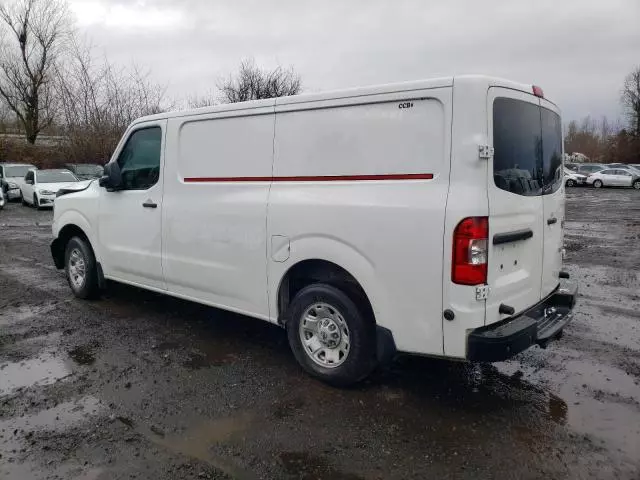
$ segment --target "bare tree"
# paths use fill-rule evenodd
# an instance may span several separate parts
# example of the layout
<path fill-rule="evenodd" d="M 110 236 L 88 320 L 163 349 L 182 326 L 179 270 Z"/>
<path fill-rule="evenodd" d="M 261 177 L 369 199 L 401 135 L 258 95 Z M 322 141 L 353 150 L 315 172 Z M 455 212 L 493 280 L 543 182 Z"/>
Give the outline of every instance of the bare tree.
<path fill-rule="evenodd" d="M 15 114 L 24 130 L 27 142 L 33 144 L 41 131 L 52 123 L 55 115 L 56 100 L 52 79 L 54 67 L 69 36 L 70 17 L 66 3 L 62 0 L 17 0 L 10 4 L 0 4 L 0 36 L 0 95 Z"/>
<path fill-rule="evenodd" d="M 640 66 L 639 66 L 627 76 L 625 80 L 621 99 L 628 115 L 631 133 L 638 139 L 640 139 Z"/>
<path fill-rule="evenodd" d="M 73 42 L 70 49 L 69 60 L 57 69 L 57 93 L 61 102 L 59 121 L 62 132 L 67 139 L 65 147 L 70 160 L 78 163 L 95 162 L 102 163 L 108 160 L 120 137 L 131 122 L 138 117 L 163 111 L 165 88 L 150 81 L 148 74 L 142 71 L 135 65 L 128 69 L 117 69 L 105 58 L 100 61 L 96 60 L 91 49 Z"/>
<path fill-rule="evenodd" d="M 211 106 L 215 106 L 217 103 L 215 96 L 213 92 L 208 92 L 201 95 L 192 95 L 187 98 L 187 106 L 190 108 L 198 108 Z"/>
<path fill-rule="evenodd" d="M 1 101 L 0 102 L 0 132 L 2 132 L 6 131 L 9 126 L 8 123 L 9 125 L 10 112 L 6 104 Z"/>
<path fill-rule="evenodd" d="M 222 82 L 218 87 L 222 92 L 221 102 L 226 103 L 232 103 L 293 95 L 300 93 L 302 86 L 300 77 L 292 67 L 285 69 L 278 67 L 270 71 L 261 69 L 252 60 L 246 60 L 241 63 L 237 74 Z"/>

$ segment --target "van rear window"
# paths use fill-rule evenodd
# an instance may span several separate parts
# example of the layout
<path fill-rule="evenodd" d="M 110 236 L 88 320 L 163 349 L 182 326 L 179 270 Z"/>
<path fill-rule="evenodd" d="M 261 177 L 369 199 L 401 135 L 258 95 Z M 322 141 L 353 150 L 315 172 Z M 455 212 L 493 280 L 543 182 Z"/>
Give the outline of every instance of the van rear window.
<path fill-rule="evenodd" d="M 556 113 L 532 103 L 509 98 L 497 98 L 494 103 L 493 120 L 494 150 L 494 181 L 497 187 L 515 194 L 530 196 L 553 193 L 562 185 L 562 143 L 561 120 Z"/>
<path fill-rule="evenodd" d="M 543 176 L 544 194 L 549 194 L 555 192 L 562 184 L 562 138 L 561 121 L 559 115 L 545 108 L 541 108 L 542 136 L 543 164 Z"/>
<path fill-rule="evenodd" d="M 542 194 L 541 130 L 540 107 L 534 104 L 509 98 L 497 98 L 494 102 L 493 118 L 494 154 L 493 162 L 495 183 L 498 188 L 520 195 L 533 196 Z"/>

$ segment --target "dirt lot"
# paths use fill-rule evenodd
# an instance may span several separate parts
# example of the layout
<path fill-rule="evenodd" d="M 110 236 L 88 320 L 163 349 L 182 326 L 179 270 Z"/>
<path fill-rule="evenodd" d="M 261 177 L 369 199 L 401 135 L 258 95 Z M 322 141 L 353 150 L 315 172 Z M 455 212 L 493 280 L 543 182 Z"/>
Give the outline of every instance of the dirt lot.
<path fill-rule="evenodd" d="M 350 391 L 330 388 L 304 375 L 294 362 L 282 330 L 254 320 L 127 287 L 112 284 L 102 301 L 88 302 L 74 300 L 62 274 L 53 268 L 48 250 L 51 214 L 11 204 L 0 213 L 0 478 L 61 478 L 66 479 L 297 478 L 310 479 L 439 478 L 518 478 L 640 478 L 640 191 L 577 189 L 568 194 L 566 231 L 567 269 L 580 284 L 581 294 L 574 321 L 567 326 L 563 339 L 543 350 L 534 348 L 505 363 L 475 366 L 418 358 L 403 358 Z"/>

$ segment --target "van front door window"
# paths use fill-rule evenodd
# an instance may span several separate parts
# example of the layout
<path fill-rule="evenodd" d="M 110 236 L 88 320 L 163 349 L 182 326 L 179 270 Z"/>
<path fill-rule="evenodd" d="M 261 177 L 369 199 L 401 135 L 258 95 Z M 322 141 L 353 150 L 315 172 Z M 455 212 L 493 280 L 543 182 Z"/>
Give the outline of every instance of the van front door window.
<path fill-rule="evenodd" d="M 121 170 L 123 190 L 146 190 L 155 184 L 158 180 L 160 167 L 161 140 L 162 136 L 161 127 L 152 127 L 135 131 L 130 136 L 118 159 L 118 164 Z"/>

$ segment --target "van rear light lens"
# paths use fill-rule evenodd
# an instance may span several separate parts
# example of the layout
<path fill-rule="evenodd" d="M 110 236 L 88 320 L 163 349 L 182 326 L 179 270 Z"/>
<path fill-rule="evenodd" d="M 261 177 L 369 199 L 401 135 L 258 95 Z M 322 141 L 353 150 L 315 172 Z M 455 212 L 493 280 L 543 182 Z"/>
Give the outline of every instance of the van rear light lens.
<path fill-rule="evenodd" d="M 453 241 L 452 276 L 453 283 L 465 285 L 476 285 L 485 284 L 487 280 L 488 240 L 488 217 L 469 217 L 462 220 L 454 230 Z"/>

